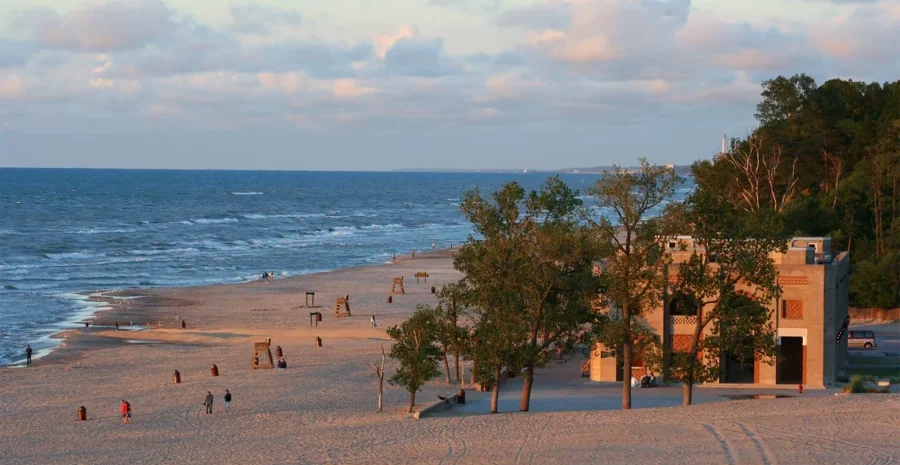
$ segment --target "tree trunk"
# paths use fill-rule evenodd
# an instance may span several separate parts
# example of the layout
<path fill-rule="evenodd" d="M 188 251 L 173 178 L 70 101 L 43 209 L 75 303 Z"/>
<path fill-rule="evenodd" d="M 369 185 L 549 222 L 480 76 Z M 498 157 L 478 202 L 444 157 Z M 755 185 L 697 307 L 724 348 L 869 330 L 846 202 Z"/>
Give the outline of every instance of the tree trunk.
<path fill-rule="evenodd" d="M 445 371 L 445 380 L 447 384 L 450 384 L 450 371 L 448 358 L 446 354 L 446 352 L 443 356 L 444 367 Z"/>
<path fill-rule="evenodd" d="M 533 365 L 526 367 L 524 380 L 522 394 L 520 404 L 520 411 L 529 411 L 530 403 L 530 397 L 533 384 L 534 369 Z"/>
<path fill-rule="evenodd" d="M 377 412 L 382 412 L 383 402 L 383 391 L 384 371 L 384 367 L 386 355 L 383 346 L 381 348 L 383 356 L 382 358 L 381 367 L 378 373 L 379 378 L 378 401 L 378 408 Z"/>
<path fill-rule="evenodd" d="M 490 413 L 498 413 L 499 390 L 501 371 L 501 366 L 498 362 L 494 368 L 494 379 L 492 388 L 491 407 Z"/>
<path fill-rule="evenodd" d="M 683 388 L 683 406 L 690 406 L 692 403 L 692 392 L 693 382 L 685 382 Z"/>
<path fill-rule="evenodd" d="M 623 344 L 623 384 L 622 407 L 623 410 L 627 410 L 631 409 L 631 380 L 632 348 L 633 350 L 631 336 L 630 325 L 627 324 L 625 338 Z"/>
<path fill-rule="evenodd" d="M 455 352 L 455 380 L 460 382 L 460 388 L 464 387 L 465 382 L 463 377 L 461 377 L 460 366 L 460 351 L 457 349 Z"/>
<path fill-rule="evenodd" d="M 409 395 L 408 413 L 412 413 L 415 402 L 415 397 L 416 393 L 415 391 L 411 391 L 410 390 Z"/>

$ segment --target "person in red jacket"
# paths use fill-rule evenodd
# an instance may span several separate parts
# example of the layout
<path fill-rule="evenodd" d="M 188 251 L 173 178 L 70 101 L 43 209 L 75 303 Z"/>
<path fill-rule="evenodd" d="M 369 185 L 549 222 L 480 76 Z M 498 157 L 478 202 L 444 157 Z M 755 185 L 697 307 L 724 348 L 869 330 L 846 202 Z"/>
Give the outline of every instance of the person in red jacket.
<path fill-rule="evenodd" d="M 121 405 L 121 412 L 123 419 L 123 424 L 130 423 L 132 422 L 131 417 L 131 408 L 130 403 L 123 399 Z"/>

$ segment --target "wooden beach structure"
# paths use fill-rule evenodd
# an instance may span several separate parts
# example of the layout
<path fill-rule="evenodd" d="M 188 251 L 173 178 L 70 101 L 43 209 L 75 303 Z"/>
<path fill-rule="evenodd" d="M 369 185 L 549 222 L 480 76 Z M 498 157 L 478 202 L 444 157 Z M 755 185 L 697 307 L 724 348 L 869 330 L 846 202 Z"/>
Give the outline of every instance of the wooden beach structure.
<path fill-rule="evenodd" d="M 405 294 L 405 292 L 402 275 L 400 278 L 394 278 L 391 291 L 391 294 Z"/>
<path fill-rule="evenodd" d="M 349 296 L 344 297 L 340 297 L 336 299 L 335 310 L 335 317 L 339 318 L 342 317 L 351 317 L 351 313 L 349 305 Z"/>
<path fill-rule="evenodd" d="M 422 278 L 423 278 L 425 283 L 427 283 L 427 279 L 429 276 L 427 272 L 417 272 L 415 275 L 417 283 L 419 283 L 419 279 Z"/>
<path fill-rule="evenodd" d="M 268 339 L 264 342 L 259 342 L 255 343 L 254 347 L 253 364 L 252 369 L 263 368 L 274 369 L 274 363 L 271 348 L 271 339 Z"/>

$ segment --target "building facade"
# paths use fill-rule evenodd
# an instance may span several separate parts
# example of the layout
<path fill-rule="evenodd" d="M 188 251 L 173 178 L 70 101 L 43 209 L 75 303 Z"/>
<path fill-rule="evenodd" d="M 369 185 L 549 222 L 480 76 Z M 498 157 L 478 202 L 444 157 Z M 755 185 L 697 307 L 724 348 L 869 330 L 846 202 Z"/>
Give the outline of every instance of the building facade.
<path fill-rule="evenodd" d="M 772 385 L 802 385 L 814 388 L 832 386 L 846 359 L 849 294 L 849 254 L 845 252 L 832 252 L 830 237 L 796 237 L 790 240 L 788 251 L 772 255 L 778 274 L 778 282 L 782 289 L 779 299 L 770 303 L 770 319 L 776 331 L 777 356 L 774 361 L 755 360 L 752 364 L 723 357 L 721 383 Z M 668 284 L 662 301 L 644 316 L 642 323 L 655 333 L 666 351 L 689 351 L 697 321 L 696 315 L 684 314 L 668 287 L 677 281 L 679 263 L 685 262 L 697 248 L 690 237 L 679 237 L 668 245 L 674 262 L 667 268 Z M 598 346 L 591 352 L 590 375 L 591 381 L 619 381 L 625 375 L 615 349 Z M 643 362 L 637 359 L 631 368 L 631 376 L 639 377 L 646 372 Z"/>

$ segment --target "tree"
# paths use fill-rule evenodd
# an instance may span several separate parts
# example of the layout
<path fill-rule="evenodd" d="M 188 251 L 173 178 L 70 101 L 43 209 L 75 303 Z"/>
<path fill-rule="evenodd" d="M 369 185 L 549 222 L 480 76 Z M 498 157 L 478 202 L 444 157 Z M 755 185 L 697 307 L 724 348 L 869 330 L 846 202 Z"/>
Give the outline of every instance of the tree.
<path fill-rule="evenodd" d="M 592 316 L 591 301 L 596 294 L 598 287 L 592 264 L 597 252 L 592 235 L 578 223 L 582 204 L 577 192 L 572 190 L 557 177 L 548 179 L 539 192 L 532 192 L 526 203 L 525 221 L 534 221 L 527 247 L 519 252 L 526 254 L 525 266 L 520 269 L 519 277 L 524 303 L 520 313 L 528 328 L 527 338 L 516 352 L 519 364 L 525 371 L 520 407 L 521 411 L 529 411 L 535 367 L 544 367 L 552 357 L 554 347 L 572 346 Z"/>
<path fill-rule="evenodd" d="M 688 259 L 678 264 L 677 282 L 672 286 L 672 297 L 667 304 L 677 313 L 693 316 L 694 328 L 688 348 L 679 347 L 671 354 L 669 378 L 684 383 L 683 405 L 691 405 L 694 384 L 720 379 L 722 357 L 731 357 L 747 364 L 758 358 L 770 361 L 775 351 L 775 331 L 772 325 L 770 308 L 780 294 L 776 269 L 770 254 L 786 250 L 787 238 L 780 233 L 780 219 L 772 214 L 746 215 L 701 190 L 693 194 L 686 203 L 682 226 L 692 237 L 694 246 Z"/>
<path fill-rule="evenodd" d="M 479 364 L 491 359 L 493 373 L 484 373 L 496 380 L 499 375 L 499 364 L 512 368 L 511 374 L 523 368 L 524 379 L 520 410 L 529 410 L 535 368 L 547 364 L 553 347 L 575 338 L 590 316 L 590 300 L 596 290 L 595 279 L 591 271 L 591 261 L 594 256 L 592 238 L 579 223 L 581 202 L 577 194 L 556 177 L 552 177 L 537 191 L 532 192 L 526 197 L 524 190 L 516 183 L 508 183 L 487 200 L 476 190 L 466 194 L 462 209 L 482 238 L 471 237 L 456 256 L 454 266 L 465 275 L 464 281 L 474 300 L 479 319 L 475 326 L 480 346 L 476 352 Z"/>
<path fill-rule="evenodd" d="M 661 300 L 665 277 L 663 271 L 669 258 L 663 245 L 674 233 L 665 215 L 656 218 L 665 203 L 671 200 L 676 186 L 680 180 L 673 169 L 649 164 L 641 158 L 641 170 L 635 173 L 617 167 L 611 172 L 607 172 L 588 193 L 594 197 L 598 206 L 605 215 L 598 219 L 591 217 L 587 218 L 599 243 L 609 245 L 602 255 L 604 265 L 600 277 L 601 301 L 608 307 L 617 309 L 613 319 L 619 319 L 623 368 L 630 374 L 632 364 L 636 322 L 654 302 Z M 631 409 L 631 391 L 630 376 L 623 376 L 622 409 Z"/>
<path fill-rule="evenodd" d="M 439 303 L 435 310 L 437 338 L 441 345 L 444 353 L 445 381 L 450 384 L 450 370 L 447 358 L 451 354 L 455 356 L 454 379 L 460 383 L 460 387 L 464 386 L 464 380 L 461 376 L 460 363 L 461 356 L 470 342 L 469 333 L 469 328 L 460 324 L 460 319 L 465 313 L 466 290 L 464 283 L 452 283 L 443 287 L 438 293 Z"/>
<path fill-rule="evenodd" d="M 382 356 L 381 363 L 380 367 L 374 364 L 369 364 L 372 368 L 374 373 L 379 379 L 377 403 L 377 411 L 379 414 L 382 410 L 383 404 L 383 392 L 384 372 L 384 368 L 386 356 L 383 345 L 381 348 Z"/>
<path fill-rule="evenodd" d="M 390 354 L 391 358 L 399 361 L 400 365 L 396 372 L 388 381 L 393 385 L 405 387 L 409 394 L 408 412 L 411 413 L 415 402 L 415 394 L 425 384 L 439 375 L 438 361 L 442 353 L 435 344 L 436 334 L 434 316 L 434 311 L 426 306 L 419 305 L 413 315 L 398 326 L 388 328 L 387 333 L 394 341 Z"/>

